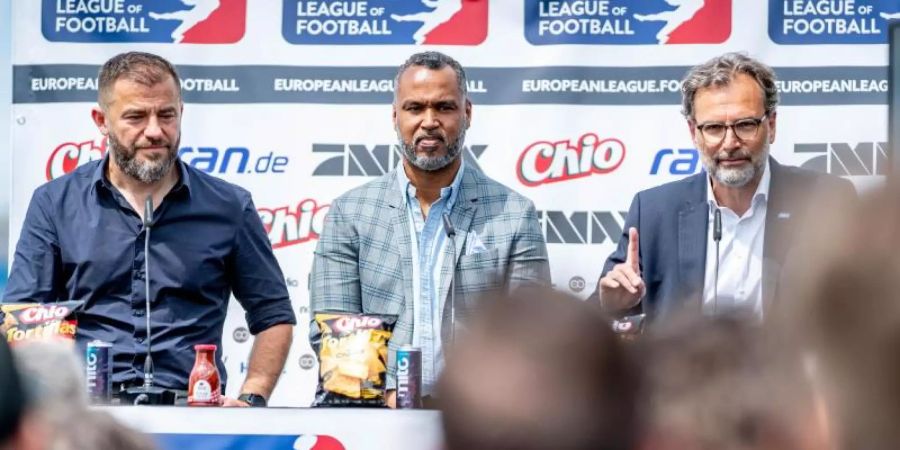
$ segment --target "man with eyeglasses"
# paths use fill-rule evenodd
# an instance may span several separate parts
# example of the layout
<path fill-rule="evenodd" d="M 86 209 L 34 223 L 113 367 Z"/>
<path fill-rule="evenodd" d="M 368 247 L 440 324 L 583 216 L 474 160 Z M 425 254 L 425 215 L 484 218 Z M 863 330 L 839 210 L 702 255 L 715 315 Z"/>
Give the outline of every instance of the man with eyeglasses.
<path fill-rule="evenodd" d="M 769 154 L 769 146 L 775 141 L 778 95 L 774 72 L 763 63 L 738 53 L 727 53 L 691 69 L 682 82 L 682 111 L 705 168 L 701 173 L 638 193 L 633 200 L 618 247 L 606 261 L 596 290 L 590 299 L 614 316 L 626 316 L 643 312 L 651 322 L 678 310 L 697 311 L 707 315 L 728 314 L 745 314 L 760 320 L 776 296 L 777 280 L 787 253 L 795 223 L 814 192 L 824 189 L 833 195 L 855 197 L 852 184 L 840 178 L 779 164 Z"/>

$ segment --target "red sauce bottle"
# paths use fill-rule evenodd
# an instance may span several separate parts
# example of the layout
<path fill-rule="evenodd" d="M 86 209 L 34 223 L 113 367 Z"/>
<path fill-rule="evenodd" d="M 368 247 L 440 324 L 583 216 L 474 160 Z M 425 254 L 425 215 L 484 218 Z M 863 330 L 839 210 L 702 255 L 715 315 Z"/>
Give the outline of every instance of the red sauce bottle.
<path fill-rule="evenodd" d="M 195 364 L 190 375 L 188 390 L 188 405 L 193 406 L 219 406 L 220 398 L 220 382 L 219 373 L 214 358 L 217 346 L 212 344 L 199 344 L 194 346 L 196 353 Z"/>

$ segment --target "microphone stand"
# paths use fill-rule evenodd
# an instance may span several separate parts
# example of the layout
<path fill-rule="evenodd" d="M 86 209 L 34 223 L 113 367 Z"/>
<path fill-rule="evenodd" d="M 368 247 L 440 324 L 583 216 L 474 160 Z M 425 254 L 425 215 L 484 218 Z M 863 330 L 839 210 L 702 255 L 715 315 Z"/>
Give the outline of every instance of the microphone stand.
<path fill-rule="evenodd" d="M 128 388 L 120 397 L 125 404 L 142 405 L 173 405 L 175 401 L 175 392 L 153 385 L 152 339 L 151 320 L 150 316 L 151 310 L 150 297 L 149 246 L 153 217 L 153 205 L 152 196 L 147 196 L 145 203 L 143 222 L 145 236 L 144 251 L 145 310 L 147 333 L 147 351 L 144 366 L 144 382 L 142 386 Z"/>
<path fill-rule="evenodd" d="M 714 294 L 713 315 L 717 315 L 718 286 L 720 258 L 720 242 L 722 238 L 722 228 L 721 209 L 716 207 L 714 214 L 713 241 L 714 239 L 716 250 L 716 259 L 714 285 Z"/>

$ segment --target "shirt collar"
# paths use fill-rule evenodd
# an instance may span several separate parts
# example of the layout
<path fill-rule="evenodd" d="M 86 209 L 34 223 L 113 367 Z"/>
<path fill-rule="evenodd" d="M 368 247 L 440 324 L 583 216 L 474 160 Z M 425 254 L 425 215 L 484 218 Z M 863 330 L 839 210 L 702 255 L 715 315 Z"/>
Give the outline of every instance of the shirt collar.
<path fill-rule="evenodd" d="M 110 190 L 114 187 L 107 177 L 106 170 L 108 166 L 111 151 L 107 151 L 104 155 L 100 163 L 93 172 L 91 185 L 93 190 L 98 186 L 102 186 Z M 183 189 L 189 196 L 190 192 L 190 176 L 185 164 L 179 157 L 174 161 L 174 167 L 178 170 L 180 175 L 178 180 L 170 192 L 178 192 Z"/>
<path fill-rule="evenodd" d="M 755 205 L 759 202 L 766 202 L 768 197 L 771 177 L 770 166 L 767 157 L 762 168 L 763 173 L 752 199 L 752 205 Z M 707 175 L 707 181 L 706 185 L 707 189 L 707 199 L 710 207 L 710 211 L 719 207 L 718 203 L 714 195 L 712 188 L 712 180 L 710 175 Z"/>
<path fill-rule="evenodd" d="M 462 181 L 465 168 L 465 161 L 463 159 L 452 183 L 448 186 L 441 189 L 440 198 L 446 198 L 446 205 L 447 211 L 452 208 L 458 195 Z M 406 175 L 402 159 L 396 168 L 399 187 L 401 191 L 406 194 L 407 202 L 411 199 L 415 199 L 416 189 Z"/>

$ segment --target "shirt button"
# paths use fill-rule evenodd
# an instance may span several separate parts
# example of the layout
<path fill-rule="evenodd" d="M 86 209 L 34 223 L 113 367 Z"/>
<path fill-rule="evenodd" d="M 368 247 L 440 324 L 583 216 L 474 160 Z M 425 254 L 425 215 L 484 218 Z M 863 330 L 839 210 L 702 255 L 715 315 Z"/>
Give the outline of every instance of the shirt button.
<path fill-rule="evenodd" d="M 141 317 L 145 315 L 145 310 L 143 309 L 134 309 L 133 311 L 133 315 L 137 317 Z"/>

